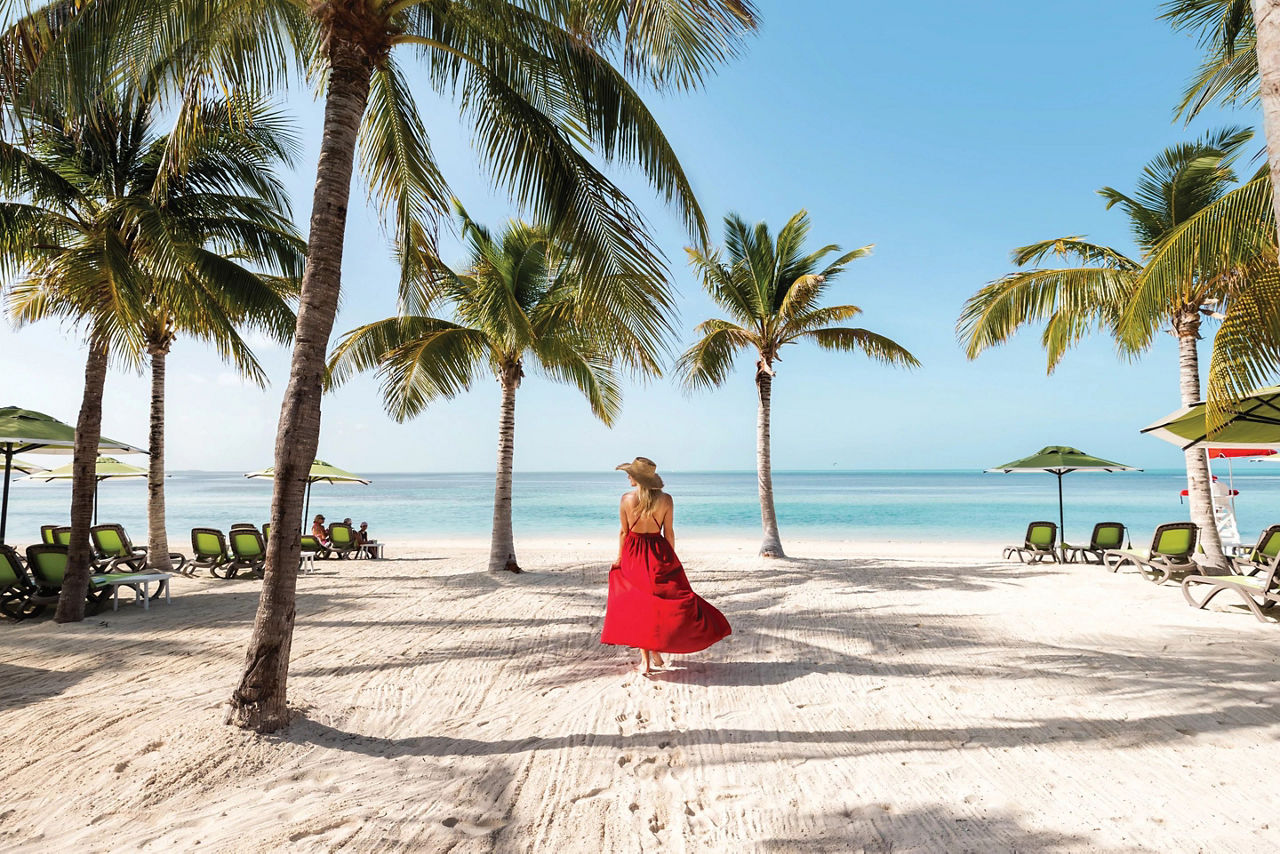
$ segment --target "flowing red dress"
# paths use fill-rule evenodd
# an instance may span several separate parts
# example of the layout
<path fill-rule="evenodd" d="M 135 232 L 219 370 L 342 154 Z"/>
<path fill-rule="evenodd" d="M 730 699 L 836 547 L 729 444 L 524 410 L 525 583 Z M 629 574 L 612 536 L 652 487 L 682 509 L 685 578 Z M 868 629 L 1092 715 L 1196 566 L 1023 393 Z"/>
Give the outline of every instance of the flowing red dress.
<path fill-rule="evenodd" d="M 610 570 L 608 601 L 600 643 L 622 645 L 666 653 L 688 653 L 700 651 L 731 634 L 731 627 L 722 613 L 693 592 L 681 564 L 672 547 L 661 533 L 642 533 L 628 531 L 624 538 L 621 561 Z"/>

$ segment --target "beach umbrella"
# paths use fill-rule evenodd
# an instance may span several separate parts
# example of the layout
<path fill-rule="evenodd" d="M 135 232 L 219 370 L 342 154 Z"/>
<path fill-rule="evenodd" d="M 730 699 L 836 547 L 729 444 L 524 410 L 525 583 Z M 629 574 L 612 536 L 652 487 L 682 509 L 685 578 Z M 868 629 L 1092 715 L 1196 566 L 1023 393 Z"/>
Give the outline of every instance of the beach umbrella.
<path fill-rule="evenodd" d="M 11 472 L 20 475 L 30 475 L 48 470 L 43 467 L 26 461 L 15 459 L 11 463 Z"/>
<path fill-rule="evenodd" d="M 3 496 L 0 500 L 0 544 L 4 544 L 6 527 L 10 477 L 14 468 L 14 455 L 21 453 L 50 454 L 74 454 L 75 428 L 42 413 L 17 407 L 0 407 L 0 453 L 4 459 Z M 98 450 L 122 453 L 147 453 L 141 449 L 101 436 Z"/>
<path fill-rule="evenodd" d="M 95 463 L 94 521 L 97 525 L 98 486 L 103 480 L 114 479 L 144 479 L 148 477 L 148 470 L 127 464 L 110 457 L 99 456 Z M 22 480 L 45 482 L 74 479 L 74 462 L 50 470 L 36 473 L 26 476 Z"/>
<path fill-rule="evenodd" d="M 1101 472 L 1140 471 L 1140 469 L 1089 455 L 1075 448 L 1064 446 L 1048 446 L 1033 455 L 985 470 L 990 473 L 1050 473 L 1057 476 L 1059 509 L 1059 541 L 1064 541 L 1064 509 L 1062 485 L 1062 476 L 1074 472 Z"/>
<path fill-rule="evenodd" d="M 338 483 L 358 483 L 364 485 L 371 484 L 370 480 L 317 459 L 313 461 L 306 480 L 307 484 L 306 501 L 304 512 L 304 519 L 309 517 L 309 504 L 312 485 L 321 482 L 333 484 Z M 260 471 L 248 473 L 244 477 L 274 479 L 274 467 L 269 467 Z"/>
<path fill-rule="evenodd" d="M 1221 427 L 1210 436 L 1207 423 L 1207 405 L 1203 401 L 1177 411 L 1142 429 L 1143 432 L 1179 446 L 1184 450 L 1208 446 L 1225 449 L 1280 449 L 1280 385 L 1257 390 L 1241 400 L 1225 405 Z"/>

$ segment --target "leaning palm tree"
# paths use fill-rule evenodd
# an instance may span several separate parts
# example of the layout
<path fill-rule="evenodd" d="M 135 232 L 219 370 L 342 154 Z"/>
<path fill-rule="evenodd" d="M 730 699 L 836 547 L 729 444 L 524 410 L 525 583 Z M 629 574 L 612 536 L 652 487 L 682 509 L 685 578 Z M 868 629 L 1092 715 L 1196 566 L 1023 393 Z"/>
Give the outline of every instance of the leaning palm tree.
<path fill-rule="evenodd" d="M 325 106 L 294 352 L 277 434 L 272 519 L 263 592 L 240 683 L 232 695 L 229 722 L 271 732 L 287 723 L 286 687 L 295 605 L 303 479 L 318 444 L 325 355 L 337 307 L 348 203 L 357 147 L 373 195 L 389 218 L 407 282 L 433 262 L 434 222 L 446 212 L 450 194 L 413 101 L 400 57 L 416 56 L 424 83 L 460 106 L 485 170 L 529 215 L 581 252 L 584 276 L 601 283 L 623 276 L 662 276 L 663 264 L 629 198 L 596 167 L 598 161 L 636 168 L 678 209 L 696 238 L 705 238 L 703 218 L 677 158 L 633 84 L 667 91 L 696 89 L 711 70 L 734 55 L 757 23 L 750 0 L 356 0 L 51 0 L 19 20 L 0 40 L 0 91 L 13 89 L 11 79 L 31 77 L 35 84 L 79 99 L 116 73 L 139 74 L 166 67 L 187 97 L 208 89 L 270 86 L 281 79 L 291 62 L 305 66 L 325 86 Z M 71 62 L 74 74 L 59 73 L 51 54 Z"/>
<path fill-rule="evenodd" d="M 1051 373 L 1069 349 L 1091 332 L 1102 331 L 1114 337 L 1123 353 L 1138 354 L 1150 345 L 1155 328 L 1168 328 L 1179 345 L 1179 394 L 1184 407 L 1201 399 L 1198 345 L 1204 315 L 1214 313 L 1229 280 L 1220 269 L 1195 265 L 1164 266 L 1158 279 L 1146 273 L 1146 263 L 1160 252 L 1163 242 L 1196 216 L 1224 198 L 1236 179 L 1231 165 L 1251 136 L 1250 130 L 1231 128 L 1207 134 L 1202 140 L 1168 148 L 1145 168 L 1132 195 L 1107 187 L 1099 191 L 1110 207 L 1118 206 L 1127 214 L 1142 257 L 1133 260 L 1119 250 L 1072 237 L 1045 241 L 1017 249 L 1012 257 L 1018 266 L 1032 268 L 1008 274 L 982 288 L 966 301 L 956 328 L 970 360 L 988 348 L 1006 342 L 1025 324 L 1044 322 L 1042 340 Z M 1214 518 L 1207 458 L 1201 449 L 1188 449 L 1185 454 L 1192 520 L 1200 527 L 1207 560 L 1214 566 L 1225 566 Z M 1066 264 L 1049 268 L 1037 266 L 1053 256 Z"/>
<path fill-rule="evenodd" d="M 835 326 L 862 313 L 855 305 L 821 306 L 820 301 L 833 280 L 854 260 L 870 254 L 870 245 L 840 255 L 822 267 L 827 256 L 843 251 L 833 244 L 808 253 L 803 248 L 811 227 L 807 213 L 802 210 L 792 217 L 777 234 L 776 242 L 765 223 L 750 226 L 734 213 L 725 218 L 725 249 L 712 251 L 686 250 L 711 297 L 729 314 L 729 319 L 709 319 L 696 328 L 701 338 L 680 357 L 676 367 L 689 390 L 716 388 L 728 380 L 736 357 L 743 350 L 753 349 L 757 356 L 754 378 L 758 396 L 757 441 L 758 484 L 764 536 L 760 554 L 766 557 L 784 557 L 774 506 L 771 471 L 770 427 L 772 386 L 782 346 L 808 340 L 829 351 L 859 352 L 886 364 L 914 367 L 920 365 L 913 355 L 894 341 L 865 329 Z"/>
<path fill-rule="evenodd" d="M 519 572 L 512 529 L 512 481 L 516 394 L 528 366 L 536 366 L 547 378 L 576 386 L 587 399 L 594 416 L 611 425 L 620 410 L 618 363 L 625 363 L 645 373 L 656 373 L 674 307 L 663 279 L 629 276 L 600 289 L 582 275 L 582 258 L 544 229 L 513 221 L 498 237 L 471 221 L 459 207 L 460 227 L 471 257 L 462 274 L 437 264 L 421 281 L 400 315 L 354 329 L 343 337 L 330 359 L 331 382 L 340 384 L 357 371 L 377 370 L 388 412 L 398 421 L 410 420 L 431 403 L 468 390 L 483 373 L 492 373 L 502 388 L 489 570 Z M 438 319 L 426 313 L 441 302 L 452 308 L 455 320 Z"/>
<path fill-rule="evenodd" d="M 10 107 L 11 129 L 20 121 L 27 133 L 0 143 L 0 268 L 8 282 L 9 312 L 21 324 L 56 315 L 83 327 L 89 347 L 83 402 L 77 427 L 71 516 L 72 537 L 67 576 L 55 617 L 60 621 L 82 620 L 90 569 L 89 530 L 104 381 L 110 358 L 140 366 L 150 349 L 154 387 L 152 484 L 163 478 L 163 352 L 178 331 L 210 341 L 257 380 L 263 374 L 237 331 L 237 325 L 284 333 L 291 315 L 277 280 L 264 280 L 244 264 L 296 275 L 302 255 L 301 241 L 293 231 L 278 183 L 266 170 L 282 152 L 274 123 L 229 122 L 232 111 L 205 104 L 202 131 L 178 141 L 157 131 L 156 91 L 125 88 L 104 96 L 87 115 L 74 115 L 53 99 L 32 97 Z M 161 513 L 151 506 L 151 538 L 156 558 L 168 555 Z"/>

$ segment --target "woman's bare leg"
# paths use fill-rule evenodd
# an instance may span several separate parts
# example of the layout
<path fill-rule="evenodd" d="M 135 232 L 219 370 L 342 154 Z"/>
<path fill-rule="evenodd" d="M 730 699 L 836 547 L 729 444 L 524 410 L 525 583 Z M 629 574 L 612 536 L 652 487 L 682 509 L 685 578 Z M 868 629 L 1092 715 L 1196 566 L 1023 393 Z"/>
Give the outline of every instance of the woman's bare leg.
<path fill-rule="evenodd" d="M 650 661 L 650 651 L 646 649 L 641 649 L 641 672 L 646 675 L 652 672 Z"/>
<path fill-rule="evenodd" d="M 649 655 L 653 666 L 659 668 L 664 667 L 665 663 L 661 653 L 654 651 L 650 651 Z"/>

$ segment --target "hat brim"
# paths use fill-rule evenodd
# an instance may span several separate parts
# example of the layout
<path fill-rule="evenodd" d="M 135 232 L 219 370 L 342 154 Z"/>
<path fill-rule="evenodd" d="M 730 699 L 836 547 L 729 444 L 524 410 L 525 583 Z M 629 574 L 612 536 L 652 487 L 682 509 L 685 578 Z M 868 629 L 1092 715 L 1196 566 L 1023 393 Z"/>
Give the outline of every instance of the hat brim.
<path fill-rule="evenodd" d="M 638 483 L 648 488 L 660 489 L 665 485 L 662 479 L 657 473 L 643 473 L 634 471 L 631 462 L 617 465 L 615 469 L 626 473 Z"/>

